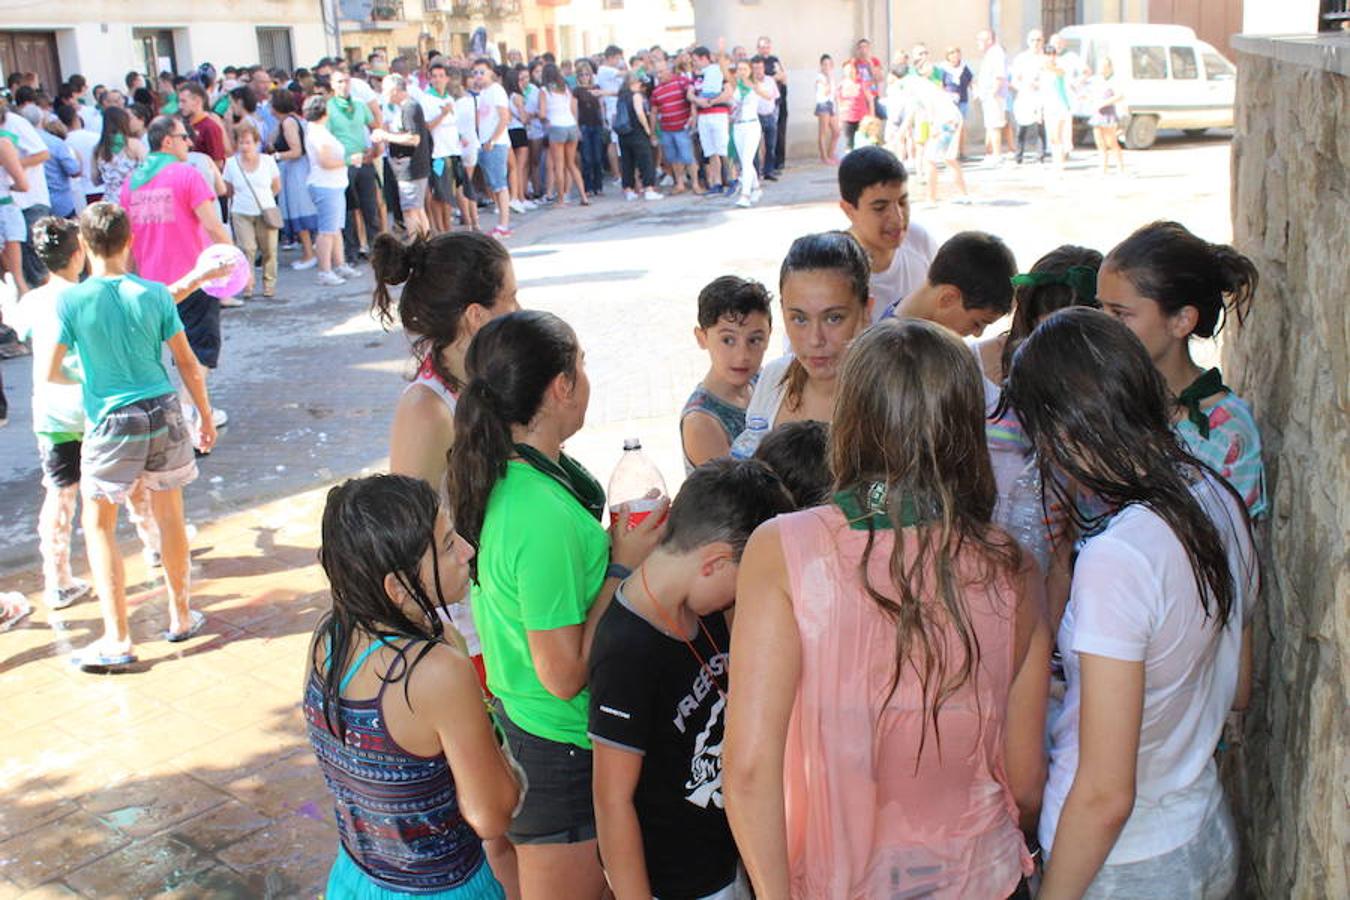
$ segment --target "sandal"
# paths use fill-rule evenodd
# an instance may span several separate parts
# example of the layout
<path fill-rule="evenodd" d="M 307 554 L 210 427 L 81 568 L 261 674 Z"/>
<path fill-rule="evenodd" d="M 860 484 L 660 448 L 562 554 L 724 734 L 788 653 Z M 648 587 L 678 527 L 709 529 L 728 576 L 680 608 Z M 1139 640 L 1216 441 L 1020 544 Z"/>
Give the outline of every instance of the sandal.
<path fill-rule="evenodd" d="M 168 642 L 175 643 L 187 641 L 201 631 L 205 624 L 206 618 L 204 614 L 195 610 L 189 610 L 189 626 L 185 631 L 177 633 L 171 632 L 167 629 L 161 633 L 161 637 Z"/>
<path fill-rule="evenodd" d="M 33 611 L 33 607 L 22 594 L 15 592 L 7 592 L 0 595 L 0 632 L 8 631 L 23 622 Z"/>
<path fill-rule="evenodd" d="M 137 662 L 138 658 L 130 651 L 130 643 L 126 643 L 126 649 L 119 650 L 111 650 L 102 641 L 92 644 L 71 656 L 70 662 L 84 672 L 103 672 L 118 671 Z"/>

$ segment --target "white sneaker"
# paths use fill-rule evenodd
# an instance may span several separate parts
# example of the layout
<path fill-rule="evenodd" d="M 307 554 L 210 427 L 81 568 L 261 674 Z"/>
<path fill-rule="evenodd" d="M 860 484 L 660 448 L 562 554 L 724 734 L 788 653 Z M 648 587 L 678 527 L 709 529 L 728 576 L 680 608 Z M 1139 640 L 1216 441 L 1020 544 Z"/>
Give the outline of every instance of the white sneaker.
<path fill-rule="evenodd" d="M 223 308 L 237 308 L 242 307 L 246 304 L 242 297 L 235 296 L 233 297 L 220 298 L 219 305 Z"/>
<path fill-rule="evenodd" d="M 317 256 L 313 256 L 307 260 L 296 260 L 291 263 L 291 268 L 296 271 L 304 271 L 316 267 L 318 263 Z"/>
<path fill-rule="evenodd" d="M 333 271 L 340 277 L 344 279 L 354 279 L 360 276 L 360 271 L 354 267 L 348 264 L 344 264 L 336 267 Z"/>
<path fill-rule="evenodd" d="M 229 421 L 229 417 L 224 409 L 217 407 L 212 407 L 212 413 L 213 423 L 218 428 L 226 426 Z"/>
<path fill-rule="evenodd" d="M 524 214 L 527 210 L 523 202 L 518 200 L 512 199 L 508 205 L 511 210 L 519 214 Z"/>
<path fill-rule="evenodd" d="M 628 201 L 635 201 L 639 199 L 639 195 L 635 191 L 629 190 L 625 190 L 625 199 Z"/>
<path fill-rule="evenodd" d="M 750 195 L 751 204 L 757 204 L 761 199 L 763 195 L 763 190 L 759 188 L 755 188 Z"/>
<path fill-rule="evenodd" d="M 751 196 L 742 194 L 735 204 L 737 207 L 744 208 L 750 208 L 753 204 Z"/>
<path fill-rule="evenodd" d="M 539 206 L 534 200 L 525 200 L 522 204 L 524 211 L 533 211 L 539 208 Z"/>
<path fill-rule="evenodd" d="M 317 276 L 317 283 L 322 286 L 339 286 L 345 284 L 346 280 L 332 271 L 320 271 Z"/>
<path fill-rule="evenodd" d="M 659 186 L 674 186 L 674 179 L 672 175 L 666 172 L 658 181 Z"/>
<path fill-rule="evenodd" d="M 664 195 L 653 189 L 649 188 L 644 191 L 643 197 L 645 200 L 649 201 L 664 200 Z"/>

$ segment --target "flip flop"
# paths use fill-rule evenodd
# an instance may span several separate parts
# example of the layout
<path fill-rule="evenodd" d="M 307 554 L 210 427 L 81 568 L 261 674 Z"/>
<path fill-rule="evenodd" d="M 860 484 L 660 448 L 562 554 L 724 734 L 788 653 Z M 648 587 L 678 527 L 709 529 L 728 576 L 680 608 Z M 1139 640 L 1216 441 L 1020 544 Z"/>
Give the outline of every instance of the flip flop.
<path fill-rule="evenodd" d="M 0 599 L 4 602 L 3 616 L 0 620 L 0 632 L 8 631 L 27 619 L 33 611 L 33 607 L 21 593 L 13 592 L 4 594 Z"/>
<path fill-rule="evenodd" d="M 190 623 L 187 630 L 176 634 L 166 630 L 160 634 L 166 642 L 176 643 L 188 640 L 200 632 L 206 622 L 205 614 L 195 610 L 191 610 L 189 615 Z"/>
<path fill-rule="evenodd" d="M 100 672 L 117 671 L 137 662 L 138 658 L 129 651 L 121 653 L 109 654 L 91 647 L 74 653 L 69 661 L 83 672 Z"/>

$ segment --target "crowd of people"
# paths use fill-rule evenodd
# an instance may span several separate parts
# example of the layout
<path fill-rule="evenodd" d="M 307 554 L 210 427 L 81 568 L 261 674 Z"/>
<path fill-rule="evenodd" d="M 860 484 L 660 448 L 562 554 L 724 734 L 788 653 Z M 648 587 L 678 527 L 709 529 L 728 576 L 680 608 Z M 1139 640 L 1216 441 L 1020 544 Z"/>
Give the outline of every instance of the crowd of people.
<path fill-rule="evenodd" d="M 393 411 L 389 472 L 334 486 L 323 513 L 320 557 L 332 594 L 309 651 L 302 706 L 340 837 L 329 897 L 561 898 L 1032 897 L 1137 896 L 1222 897 L 1235 889 L 1238 846 L 1214 759 L 1228 712 L 1244 707 L 1251 680 L 1249 615 L 1258 587 L 1251 521 L 1267 513 L 1260 440 L 1248 406 L 1189 350 L 1249 307 L 1258 279 L 1252 262 L 1169 221 L 1143 225 L 1113 248 L 1053 247 L 1024 273 L 997 235 L 967 230 L 938 245 L 910 215 L 909 170 L 884 146 L 858 146 L 838 159 L 839 199 L 850 229 L 800 236 L 785 253 L 775 290 L 730 272 L 709 280 L 689 311 L 710 366 L 678 417 L 687 478 L 641 516 L 563 450 L 585 422 L 591 391 L 581 337 L 559 316 L 522 307 L 509 251 L 510 215 L 541 200 L 590 202 L 616 171 L 628 198 L 659 199 L 658 164 L 678 190 L 730 195 L 749 205 L 781 170 L 784 71 L 764 39 L 757 55 L 706 49 L 562 63 L 429 60 L 418 72 L 375 56 L 366 70 L 326 61 L 286 84 L 263 68 L 126 86 L 133 102 L 86 104 L 74 78 L 52 106 L 57 121 L 102 117 L 98 138 L 67 172 L 72 202 L 17 225 L 31 207 L 0 202 L 5 227 L 25 229 L 5 264 L 18 282 L 33 255 L 20 309 L 34 345 L 35 420 L 46 493 L 40 520 L 46 603 L 62 609 L 89 593 L 68 558 L 77 497 L 105 633 L 74 659 L 85 672 L 122 671 L 136 662 L 114 525 L 125 503 L 167 582 L 169 642 L 190 639 L 207 621 L 191 604 L 182 492 L 217 436 L 207 377 L 220 355 L 220 303 L 201 286 L 227 270 L 201 251 L 233 238 L 263 263 L 262 292 L 276 291 L 277 233 L 289 228 L 324 283 L 338 284 L 366 254 L 374 274 L 373 313 L 411 336 L 415 375 Z M 861 46 L 844 85 L 871 71 L 861 95 L 817 88 L 817 116 L 830 118 L 845 96 L 876 114 L 880 68 Z M 23 133 L 0 145 L 10 198 L 34 186 Z M 926 121 L 930 186 L 961 132 L 904 112 L 900 122 Z M 790 352 L 766 362 L 777 312 Z M 476 228 L 480 195 L 498 211 L 491 233 Z M 850 112 L 839 111 L 850 140 L 866 130 Z M 28 613 L 6 598 L 0 625 Z M 28 115 L 20 97 L 0 125 Z"/>
<path fill-rule="evenodd" d="M 858 39 L 851 54 L 838 68 L 831 54 L 821 56 L 815 82 L 815 113 L 818 123 L 818 151 L 821 162 L 835 162 L 839 154 L 863 145 L 884 145 L 926 179 L 930 199 L 936 200 L 940 166 L 950 170 L 961 199 L 968 194 L 959 162 L 965 158 L 965 135 L 973 106 L 979 106 L 985 135 L 984 162 L 993 168 L 1007 164 L 1004 147 L 1019 166 L 1026 159 L 1064 166 L 1074 146 L 1074 116 L 1083 117 L 1092 132 L 1103 174 L 1113 160 L 1120 173 L 1125 172 L 1116 106 L 1126 98 L 1116 87 L 1110 58 L 1104 58 L 1095 73 L 1057 32 L 1047 42 L 1041 29 L 1032 29 L 1026 36 L 1026 48 L 1010 61 L 993 31 L 981 30 L 974 38 L 980 54 L 977 70 L 967 61 L 960 46 L 949 46 L 939 61 L 922 42 L 898 53 L 888 68 L 874 54 L 869 40 Z"/>

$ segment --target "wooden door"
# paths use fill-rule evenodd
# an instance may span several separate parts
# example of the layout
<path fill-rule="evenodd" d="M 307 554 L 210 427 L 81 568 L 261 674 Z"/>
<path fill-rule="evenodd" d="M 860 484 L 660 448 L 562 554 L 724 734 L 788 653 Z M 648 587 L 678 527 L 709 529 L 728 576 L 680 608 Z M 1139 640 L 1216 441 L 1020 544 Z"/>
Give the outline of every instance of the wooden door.
<path fill-rule="evenodd" d="M 1189 26 L 1195 31 L 1198 38 L 1212 45 L 1231 60 L 1235 57 L 1228 38 L 1242 30 L 1243 12 L 1243 0 L 1150 0 L 1148 7 L 1148 20 L 1153 23 L 1179 24 Z"/>
<path fill-rule="evenodd" d="M 50 96 L 54 96 L 62 81 L 54 32 L 32 32 L 6 31 L 0 33 L 0 63 L 3 67 L 6 79 L 11 72 L 33 72 L 37 74 L 40 84 Z"/>

